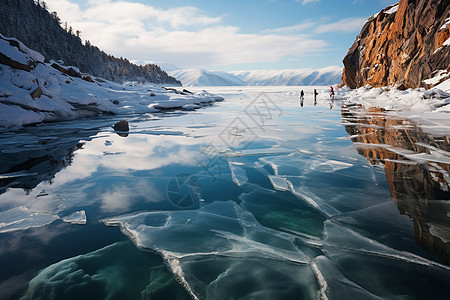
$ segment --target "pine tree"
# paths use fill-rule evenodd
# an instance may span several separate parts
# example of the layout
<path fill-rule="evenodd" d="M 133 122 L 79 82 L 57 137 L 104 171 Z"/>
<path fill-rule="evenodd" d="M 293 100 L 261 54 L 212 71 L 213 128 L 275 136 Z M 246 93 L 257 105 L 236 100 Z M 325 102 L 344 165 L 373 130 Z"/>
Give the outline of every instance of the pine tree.
<path fill-rule="evenodd" d="M 8 37 L 16 37 L 26 45 L 44 55 L 47 59 L 60 60 L 66 64 L 76 66 L 83 72 L 114 81 L 129 81 L 162 83 L 180 85 L 179 81 L 172 77 L 155 65 L 137 66 L 125 58 L 117 58 L 102 51 L 87 40 L 83 46 L 80 36 L 82 31 L 76 30 L 73 36 L 74 29 L 66 21 L 61 28 L 61 21 L 56 12 L 51 13 L 46 10 L 47 6 L 46 1 L 35 0 L 0 0 L 0 33 Z"/>

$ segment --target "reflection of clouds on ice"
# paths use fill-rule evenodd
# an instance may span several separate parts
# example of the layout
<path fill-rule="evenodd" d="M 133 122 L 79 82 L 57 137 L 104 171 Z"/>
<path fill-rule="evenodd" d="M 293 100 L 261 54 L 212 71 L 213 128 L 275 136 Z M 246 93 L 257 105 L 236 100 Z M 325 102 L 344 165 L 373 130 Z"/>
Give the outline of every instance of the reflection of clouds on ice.
<path fill-rule="evenodd" d="M 129 210 L 137 201 L 142 201 L 143 198 L 145 202 L 155 202 L 160 200 L 162 196 L 157 188 L 151 183 L 145 180 L 140 180 L 138 179 L 128 184 L 124 183 L 115 185 L 110 189 L 103 192 L 99 196 L 101 203 L 101 209 L 105 212 L 114 212 L 118 213 Z"/>
<path fill-rule="evenodd" d="M 85 178 L 91 176 L 94 172 L 103 167 L 109 170 L 123 171 L 130 170 L 151 170 L 163 167 L 172 164 L 181 163 L 185 165 L 194 165 L 197 152 L 187 150 L 185 146 L 194 145 L 200 142 L 180 136 L 130 135 L 126 138 L 122 138 L 112 133 L 108 135 L 101 133 L 98 137 L 87 143 L 81 150 L 77 151 L 73 164 L 67 168 L 61 171 L 55 179 L 53 184 L 66 184 L 67 182 Z M 103 155 L 103 151 L 107 151 L 110 153 L 123 153 L 123 155 Z M 108 141 L 111 143 L 106 146 L 104 141 Z"/>
<path fill-rule="evenodd" d="M 129 209 L 138 201 L 149 202 L 161 201 L 162 196 L 158 188 L 144 179 L 140 180 L 126 175 L 135 171 L 149 171 L 172 164 L 195 165 L 198 153 L 188 146 L 195 147 L 200 141 L 186 138 L 182 136 L 161 136 L 133 134 L 125 138 L 120 137 L 113 133 L 100 133 L 84 144 L 83 148 L 76 151 L 71 165 L 59 172 L 51 182 L 42 182 L 34 189 L 26 193 L 22 190 L 16 189 L 11 189 L 0 195 L 3 218 L 0 227 L 2 231 L 20 230 L 49 224 L 59 218 L 58 214 L 65 211 L 69 211 L 76 207 L 90 205 L 99 199 L 101 200 L 101 209 L 105 212 L 123 212 Z M 86 189 L 95 185 L 104 170 L 108 173 L 113 173 L 117 181 L 112 187 L 103 184 L 97 187 L 103 189 L 96 199 L 89 195 Z M 105 149 L 113 153 L 125 153 L 122 155 L 102 155 Z M 80 190 L 78 183 L 86 178 L 90 178 Z"/>

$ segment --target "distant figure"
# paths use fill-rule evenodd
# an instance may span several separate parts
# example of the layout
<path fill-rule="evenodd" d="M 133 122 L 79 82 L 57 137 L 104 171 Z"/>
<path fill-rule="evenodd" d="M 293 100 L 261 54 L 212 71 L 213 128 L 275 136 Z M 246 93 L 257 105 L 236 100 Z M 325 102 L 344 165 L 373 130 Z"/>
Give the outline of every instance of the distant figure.
<path fill-rule="evenodd" d="M 301 107 L 303 107 L 304 97 L 304 92 L 305 91 L 301 90 L 300 95 L 300 101 Z"/>
<path fill-rule="evenodd" d="M 334 91 L 333 87 L 331 85 L 330 88 L 330 98 L 334 99 L 335 94 Z"/>
<path fill-rule="evenodd" d="M 314 107 L 317 103 L 317 97 L 318 93 L 316 89 L 314 89 Z"/>

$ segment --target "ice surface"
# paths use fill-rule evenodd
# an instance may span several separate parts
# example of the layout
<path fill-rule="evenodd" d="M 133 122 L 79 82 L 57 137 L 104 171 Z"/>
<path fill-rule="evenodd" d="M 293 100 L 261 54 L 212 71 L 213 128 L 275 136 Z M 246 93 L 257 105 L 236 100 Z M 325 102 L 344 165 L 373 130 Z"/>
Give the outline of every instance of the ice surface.
<path fill-rule="evenodd" d="M 268 177 L 270 181 L 274 188 L 275 189 L 281 191 L 287 191 L 289 190 L 289 186 L 288 181 L 284 178 L 278 176 L 270 175 Z"/>
<path fill-rule="evenodd" d="M 37 213 L 32 211 L 26 207 L 20 206 L 21 207 L 16 207 L 6 211 L 0 211 L 0 233 L 10 232 L 19 230 L 23 230 L 35 227 L 41 227 L 47 225 L 60 218 L 55 214 L 45 214 Z"/>
<path fill-rule="evenodd" d="M 229 166 L 232 176 L 232 180 L 239 186 L 243 185 L 244 184 L 248 181 L 248 178 L 246 174 L 245 168 L 243 167 L 238 163 L 229 161 Z"/>
<path fill-rule="evenodd" d="M 64 222 L 74 224 L 84 225 L 87 221 L 86 216 L 86 212 L 83 210 L 81 210 L 73 213 L 67 216 L 61 218 Z"/>
<path fill-rule="evenodd" d="M 147 212 L 131 215 L 104 219 L 105 224 L 111 226 L 118 225 L 139 247 L 152 249 L 161 253 L 169 264 L 175 274 L 188 285 L 188 289 L 193 291 L 195 295 L 207 295 L 211 289 L 215 291 L 217 297 L 224 297 L 231 291 L 225 286 L 232 286 L 236 281 L 235 274 L 248 269 L 248 264 L 271 260 L 270 264 L 263 264 L 256 270 L 251 272 L 260 273 L 265 276 L 271 273 L 280 273 L 283 268 L 297 270 L 302 265 L 309 263 L 309 258 L 294 245 L 295 236 L 266 228 L 260 225 L 253 216 L 232 201 L 208 203 L 195 211 Z M 195 265 L 210 261 L 224 270 L 219 271 L 214 281 L 205 281 L 195 275 Z M 269 295 L 276 292 L 273 287 L 268 291 Z M 213 288 L 220 281 L 220 288 Z M 241 259 L 248 257 L 249 262 Z M 252 293 L 259 292 L 256 288 Z"/>
<path fill-rule="evenodd" d="M 431 228 L 429 230 L 432 235 L 439 238 L 440 239 L 445 243 L 446 243 L 450 242 L 450 229 L 446 226 L 439 224 L 428 223 L 427 225 Z"/>
<path fill-rule="evenodd" d="M 150 299 L 157 298 L 162 293 L 170 299 L 184 299 L 187 295 L 173 278 L 165 266 L 158 260 L 147 253 L 138 251 L 133 244 L 127 241 L 112 244 L 101 249 L 57 262 L 43 269 L 29 282 L 27 290 L 21 299 L 49 299 L 53 298 L 60 299 L 140 299 L 144 294 Z"/>
<path fill-rule="evenodd" d="M 343 251 L 356 252 L 368 255 L 378 256 L 394 260 L 398 260 L 424 266 L 432 266 L 446 270 L 450 270 L 450 267 L 442 264 L 405 251 L 399 251 L 377 242 L 358 233 L 348 228 L 346 228 L 332 221 L 327 220 L 324 224 L 324 235 L 323 239 L 325 243 L 325 251 L 328 257 L 332 257 L 336 255 L 340 255 Z"/>
<path fill-rule="evenodd" d="M 345 277 L 336 265 L 329 259 L 325 256 L 317 256 L 312 263 L 312 268 L 319 279 L 319 281 L 321 288 L 321 299 L 384 299 L 375 295 L 374 295 L 360 286 Z"/>
<path fill-rule="evenodd" d="M 352 144 L 359 134 L 348 135 L 342 123 L 340 111 L 322 107 L 298 108 L 298 95 L 292 90 L 267 89 L 278 103 L 283 103 L 284 115 L 275 119 L 277 126 L 268 127 L 242 152 L 228 152 L 214 144 L 220 140 L 217 135 L 240 111 L 241 102 L 224 103 L 203 114 L 204 109 L 193 113 L 161 113 L 161 119 L 150 116 L 136 117 L 130 121 L 131 131 L 126 139 L 110 131 L 110 119 L 103 122 L 99 134 L 92 122 L 75 121 L 64 126 L 83 129 L 90 133 L 79 137 L 84 143 L 71 157 L 71 164 L 51 176 L 51 183 L 42 182 L 28 194 L 8 187 L 0 197 L 0 226 L 4 232 L 44 225 L 58 219 L 76 224 L 87 223 L 82 230 L 87 231 L 100 218 L 107 226 L 117 226 L 143 250 L 138 253 L 161 255 L 176 278 L 195 299 L 279 299 L 335 299 L 346 298 L 365 299 L 413 297 L 420 287 L 432 293 L 446 289 L 450 269 L 415 244 L 413 224 L 408 215 L 400 215 L 396 204 L 392 199 L 382 164 L 373 165 L 355 150 L 378 149 L 393 151 L 397 156 L 383 161 L 433 170 L 432 184 L 449 182 L 445 164 L 450 156 L 446 151 L 426 142 L 416 142 L 414 146 L 428 153 L 423 154 L 387 145 Z M 134 254 L 115 246 L 66 260 L 42 270 L 30 284 L 26 297 L 32 298 L 39 294 L 60 296 L 65 290 L 102 291 L 98 298 L 130 299 L 117 292 L 139 277 L 148 292 L 173 278 L 169 274 L 147 282 L 151 276 L 144 272 L 134 276 L 122 263 L 122 259 L 148 270 L 144 256 L 134 259 Z M 37 157 L 45 156 L 59 141 L 71 142 L 75 137 L 60 136 L 48 128 L 54 123 L 36 129 L 28 128 L 30 135 L 2 134 L 2 145 L 8 145 L 1 153 L 25 157 L 30 153 L 40 153 Z M 197 176 L 202 185 L 197 187 L 202 199 L 197 206 L 187 208 L 165 205 L 170 181 L 181 171 Z M 223 168 L 217 177 L 210 176 L 198 163 L 201 155 L 209 161 L 222 160 Z M 429 221 L 428 225 L 437 242 L 449 240 L 440 222 Z M 32 169 L 19 172 L 3 173 L 0 178 L 19 180 L 37 171 Z M 396 130 L 415 129 L 412 123 L 397 125 Z M 382 94 L 382 90 L 367 91 L 372 98 Z M 47 129 L 50 133 L 46 136 L 33 134 Z M 243 93 L 227 90 L 229 95 L 235 93 L 239 99 Z M 175 91 L 165 98 L 180 96 Z M 363 126 L 363 122 L 356 122 L 354 127 Z M 151 105 L 144 97 L 141 103 Z M 65 151 L 55 151 L 59 156 Z"/>

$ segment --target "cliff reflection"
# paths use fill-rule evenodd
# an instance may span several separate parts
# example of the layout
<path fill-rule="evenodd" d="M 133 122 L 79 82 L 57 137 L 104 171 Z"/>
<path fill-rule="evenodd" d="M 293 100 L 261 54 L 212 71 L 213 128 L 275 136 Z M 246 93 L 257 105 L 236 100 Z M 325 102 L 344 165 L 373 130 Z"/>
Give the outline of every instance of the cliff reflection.
<path fill-rule="evenodd" d="M 363 156 L 373 165 L 380 165 L 384 167 L 386 179 L 389 186 L 391 197 L 398 207 L 400 213 L 408 215 L 414 224 L 415 237 L 418 244 L 425 249 L 437 256 L 446 263 L 450 265 L 450 201 L 450 144 L 450 136 L 438 136 L 423 132 L 417 125 L 410 121 L 396 118 L 386 114 L 384 110 L 377 108 L 364 109 L 360 106 L 343 107 L 340 111 L 346 130 L 351 136 L 351 140 L 356 146 L 359 153 Z"/>
<path fill-rule="evenodd" d="M 29 127 L 17 132 L 5 132 L 1 134 L 0 141 L 0 194 L 5 193 L 8 188 L 20 188 L 28 191 L 34 189 L 37 185 L 43 181 L 51 181 L 57 173 L 71 164 L 75 152 L 82 147 L 90 138 L 98 132 L 98 128 L 78 128 L 70 122 L 59 124 L 46 124 L 36 127 Z"/>

